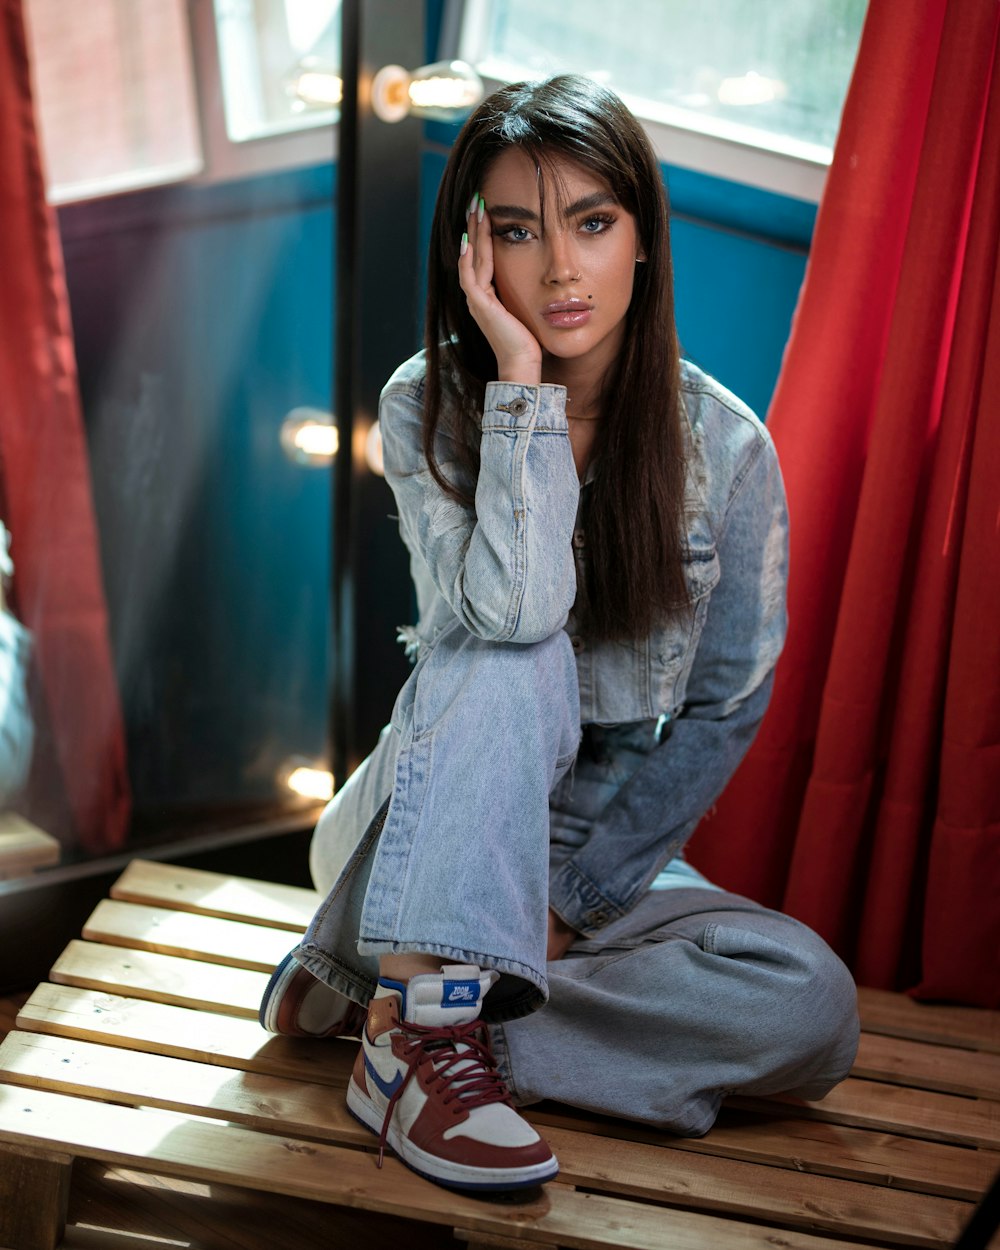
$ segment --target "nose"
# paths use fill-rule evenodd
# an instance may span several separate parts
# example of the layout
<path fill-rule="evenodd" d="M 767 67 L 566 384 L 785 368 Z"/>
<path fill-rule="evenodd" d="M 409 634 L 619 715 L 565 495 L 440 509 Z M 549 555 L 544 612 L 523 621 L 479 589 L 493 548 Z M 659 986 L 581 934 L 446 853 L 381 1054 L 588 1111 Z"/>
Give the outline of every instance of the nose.
<path fill-rule="evenodd" d="M 555 285 L 563 285 L 580 281 L 581 274 L 577 256 L 571 240 L 566 231 L 547 231 L 546 241 L 547 245 L 547 261 L 543 279 L 546 284 Z"/>

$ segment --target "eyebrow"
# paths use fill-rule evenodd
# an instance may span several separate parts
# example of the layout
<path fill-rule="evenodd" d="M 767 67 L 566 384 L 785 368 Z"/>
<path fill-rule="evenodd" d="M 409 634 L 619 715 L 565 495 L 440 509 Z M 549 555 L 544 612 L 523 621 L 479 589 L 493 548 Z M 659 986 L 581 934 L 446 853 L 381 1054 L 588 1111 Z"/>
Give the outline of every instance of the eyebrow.
<path fill-rule="evenodd" d="M 607 205 L 618 205 L 618 199 L 609 191 L 597 191 L 581 198 L 566 207 L 563 213 L 566 219 L 583 212 Z M 529 208 L 516 205 L 494 205 L 488 209 L 491 217 L 532 222 L 538 222 L 538 214 Z"/>

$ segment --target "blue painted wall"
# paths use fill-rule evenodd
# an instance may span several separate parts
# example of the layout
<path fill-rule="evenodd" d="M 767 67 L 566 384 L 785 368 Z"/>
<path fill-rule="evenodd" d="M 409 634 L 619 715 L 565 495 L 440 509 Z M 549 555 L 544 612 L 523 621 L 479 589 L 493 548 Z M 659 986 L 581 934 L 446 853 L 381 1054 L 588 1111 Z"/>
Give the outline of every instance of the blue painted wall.
<path fill-rule="evenodd" d="M 675 273 L 675 296 L 679 333 L 684 353 L 726 385 L 764 418 L 773 392 L 804 272 L 815 219 L 816 206 L 669 165 L 663 171 L 671 202 L 671 231 Z"/>
<path fill-rule="evenodd" d="M 281 421 L 293 406 L 331 407 L 333 172 L 329 167 L 217 187 L 174 187 L 65 208 L 60 214 L 116 664 L 122 693 L 138 829 L 205 808 L 268 805 L 288 797 L 277 776 L 289 755 L 320 756 L 326 743 L 330 485 L 328 472 L 292 465 L 278 445 Z"/>

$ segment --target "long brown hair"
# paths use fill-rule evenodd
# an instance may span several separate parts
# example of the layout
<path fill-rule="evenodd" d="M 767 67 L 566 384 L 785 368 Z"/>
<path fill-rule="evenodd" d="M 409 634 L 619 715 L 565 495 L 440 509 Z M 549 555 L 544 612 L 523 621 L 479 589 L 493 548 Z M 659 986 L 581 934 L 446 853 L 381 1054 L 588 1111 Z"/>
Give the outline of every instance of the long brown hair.
<path fill-rule="evenodd" d="M 433 451 L 446 391 L 458 405 L 458 456 L 474 482 L 478 473 L 480 425 L 486 383 L 496 378 L 496 358 L 470 314 L 457 275 L 457 257 L 469 196 L 482 185 L 488 167 L 506 149 L 517 146 L 541 168 L 556 154 L 592 171 L 610 187 L 623 208 L 634 215 L 646 262 L 637 264 L 622 353 L 604 381 L 600 426 L 594 448 L 599 470 L 584 492 L 587 548 L 585 611 L 579 627 L 592 639 L 642 639 L 655 626 L 688 610 L 689 598 L 684 574 L 686 422 L 681 405 L 667 202 L 658 162 L 640 125 L 616 95 L 585 77 L 562 74 L 542 82 L 509 84 L 492 95 L 469 117 L 453 146 L 438 193 L 430 241 L 426 327 L 427 371 L 425 390 L 424 451 L 433 476 L 448 494 L 471 505 L 472 498 L 443 476 Z"/>

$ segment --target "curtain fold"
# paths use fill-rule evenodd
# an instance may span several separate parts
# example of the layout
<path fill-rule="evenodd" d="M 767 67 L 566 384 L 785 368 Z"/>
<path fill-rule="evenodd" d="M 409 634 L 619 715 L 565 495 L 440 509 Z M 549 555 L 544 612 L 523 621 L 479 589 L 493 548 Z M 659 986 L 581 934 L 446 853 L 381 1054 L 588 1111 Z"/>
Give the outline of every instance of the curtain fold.
<path fill-rule="evenodd" d="M 34 637 L 34 711 L 38 730 L 31 778 L 21 806 L 26 814 L 64 842 L 100 852 L 123 844 L 131 811 L 121 711 L 112 661 L 64 272 L 54 215 L 45 203 L 21 0 L 0 0 L 0 274 L 0 512 L 11 532 L 15 574 L 10 601 Z"/>
<path fill-rule="evenodd" d="M 788 486 L 791 526 L 790 632 L 768 715 L 746 762 L 692 843 L 692 860 L 721 883 L 783 908 L 813 926 L 846 958 L 862 983 L 985 1005 L 1000 1006 L 1000 648 L 997 438 L 997 240 L 1000 233 L 1000 76 L 997 69 L 998 6 L 991 0 L 925 0 L 904 9 L 881 0 L 871 2 L 785 360 L 769 418 Z"/>

